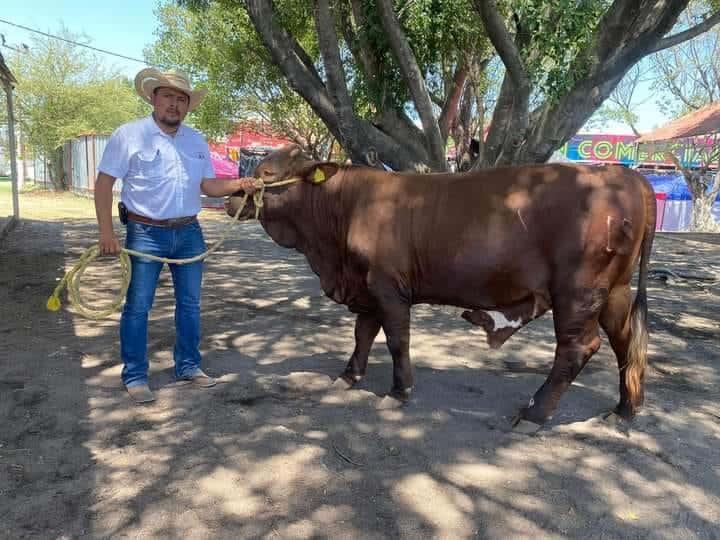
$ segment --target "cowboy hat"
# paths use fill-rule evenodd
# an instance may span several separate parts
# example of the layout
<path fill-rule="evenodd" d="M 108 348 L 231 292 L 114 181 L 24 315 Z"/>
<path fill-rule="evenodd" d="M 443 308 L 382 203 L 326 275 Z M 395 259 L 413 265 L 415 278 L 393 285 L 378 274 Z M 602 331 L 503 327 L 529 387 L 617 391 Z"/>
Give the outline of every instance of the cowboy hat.
<path fill-rule="evenodd" d="M 201 102 L 205 96 L 207 91 L 205 89 L 193 90 L 190 85 L 187 75 L 179 71 L 173 70 L 169 70 L 164 72 L 152 67 L 141 70 L 135 77 L 135 87 L 139 96 L 148 103 L 152 103 L 152 97 L 155 90 L 161 87 L 168 87 L 179 91 L 188 95 L 189 99 L 188 112 L 196 108 Z"/>

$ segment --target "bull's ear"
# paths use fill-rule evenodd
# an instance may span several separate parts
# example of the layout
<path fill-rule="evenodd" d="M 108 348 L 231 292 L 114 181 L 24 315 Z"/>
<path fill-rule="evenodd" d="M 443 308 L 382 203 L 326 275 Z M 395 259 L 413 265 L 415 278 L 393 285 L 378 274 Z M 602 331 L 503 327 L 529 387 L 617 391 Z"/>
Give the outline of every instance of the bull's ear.
<path fill-rule="evenodd" d="M 336 174 L 339 169 L 339 165 L 331 162 L 323 162 L 319 163 L 315 163 L 303 171 L 300 175 L 304 181 L 315 184 L 319 184 L 324 182 Z"/>

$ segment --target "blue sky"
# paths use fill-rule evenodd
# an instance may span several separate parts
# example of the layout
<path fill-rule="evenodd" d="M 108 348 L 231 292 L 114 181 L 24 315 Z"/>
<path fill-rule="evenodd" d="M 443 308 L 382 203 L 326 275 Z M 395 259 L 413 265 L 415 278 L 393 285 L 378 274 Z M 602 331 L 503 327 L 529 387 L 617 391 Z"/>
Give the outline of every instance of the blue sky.
<path fill-rule="evenodd" d="M 125 0 L 121 2 L 106 2 L 95 0 L 4 0 L 0 18 L 18 24 L 56 35 L 63 24 L 72 34 L 85 34 L 90 40 L 89 45 L 142 60 L 144 48 L 154 42 L 157 22 L 154 12 L 158 0 Z M 641 132 L 648 131 L 665 123 L 668 119 L 662 115 L 651 98 L 639 108 L 640 119 L 639 128 Z M 32 33 L 0 22 L 0 33 L 4 34 L 7 43 L 16 46 L 22 43 L 30 44 Z M 143 64 L 97 53 L 108 66 L 113 66 L 131 78 L 142 68 Z M 611 134 L 631 134 L 630 129 L 623 124 L 612 123 L 600 129 L 586 130 Z"/>
<path fill-rule="evenodd" d="M 124 0 L 120 2 L 106 2 L 95 0 L 4 0 L 0 18 L 18 24 L 56 35 L 63 24 L 72 34 L 85 34 L 90 40 L 90 45 L 134 58 L 143 59 L 143 48 L 154 41 L 154 32 L 157 22 L 154 13 L 156 2 L 152 0 Z M 22 43 L 30 44 L 32 33 L 0 22 L 0 33 L 4 34 L 7 43 L 16 46 Z M 142 64 L 98 53 L 103 61 L 131 77 L 144 66 Z"/>

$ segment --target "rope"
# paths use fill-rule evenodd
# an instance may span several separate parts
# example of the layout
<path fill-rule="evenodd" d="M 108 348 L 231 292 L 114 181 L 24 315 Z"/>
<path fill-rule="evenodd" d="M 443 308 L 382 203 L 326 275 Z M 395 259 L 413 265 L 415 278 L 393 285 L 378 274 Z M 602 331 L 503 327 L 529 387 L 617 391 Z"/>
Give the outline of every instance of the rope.
<path fill-rule="evenodd" d="M 60 294 L 67 287 L 69 301 L 81 315 L 89 319 L 95 320 L 104 319 L 119 309 L 126 295 L 132 275 L 130 255 L 170 264 L 188 264 L 203 260 L 215 251 L 226 239 L 231 229 L 238 221 L 240 215 L 248 202 L 248 194 L 245 193 L 232 220 L 219 239 L 208 250 L 194 257 L 181 259 L 171 259 L 152 255 L 125 248 L 121 249 L 119 256 L 121 271 L 121 287 L 109 306 L 103 309 L 96 308 L 89 304 L 80 294 L 80 281 L 85 270 L 100 254 L 99 245 L 94 245 L 86 249 L 80 257 L 77 263 L 64 276 L 48 299 L 46 305 L 47 309 L 51 311 L 58 311 L 61 306 Z M 285 185 L 297 182 L 300 178 L 294 177 L 286 180 L 265 185 L 264 182 L 253 195 L 253 199 L 255 206 L 255 219 L 258 219 L 260 211 L 264 205 L 263 199 L 266 188 Z"/>

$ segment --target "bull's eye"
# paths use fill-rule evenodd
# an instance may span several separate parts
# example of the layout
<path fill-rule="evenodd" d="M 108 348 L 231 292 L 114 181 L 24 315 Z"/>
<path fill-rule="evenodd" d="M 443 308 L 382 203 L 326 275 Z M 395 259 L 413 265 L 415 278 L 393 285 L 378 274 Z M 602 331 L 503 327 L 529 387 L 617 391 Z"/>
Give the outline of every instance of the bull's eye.
<path fill-rule="evenodd" d="M 272 176 L 274 174 L 273 171 L 265 170 L 261 173 L 265 176 Z"/>

